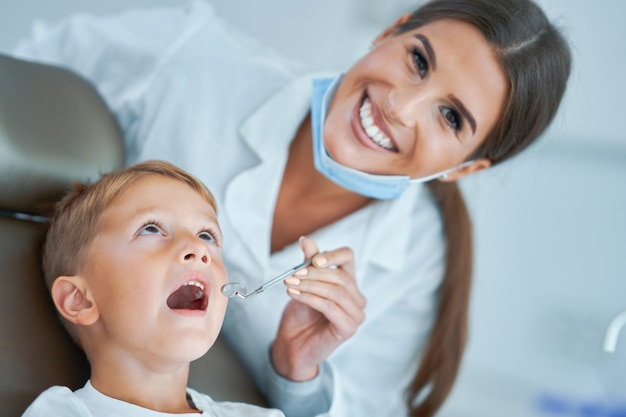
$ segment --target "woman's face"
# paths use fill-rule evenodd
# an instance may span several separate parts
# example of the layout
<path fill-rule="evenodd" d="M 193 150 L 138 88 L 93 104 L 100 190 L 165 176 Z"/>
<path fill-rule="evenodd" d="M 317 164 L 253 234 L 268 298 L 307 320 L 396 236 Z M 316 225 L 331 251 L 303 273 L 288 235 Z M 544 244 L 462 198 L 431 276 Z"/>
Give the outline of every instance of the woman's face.
<path fill-rule="evenodd" d="M 332 100 L 324 128 L 325 145 L 330 155 L 340 163 L 372 174 L 407 175 L 416 178 L 442 171 L 464 162 L 483 141 L 500 116 L 507 91 L 507 83 L 490 47 L 478 30 L 469 24 L 452 20 L 438 20 L 401 35 L 390 35 L 391 28 L 377 38 L 373 49 L 346 73 Z"/>

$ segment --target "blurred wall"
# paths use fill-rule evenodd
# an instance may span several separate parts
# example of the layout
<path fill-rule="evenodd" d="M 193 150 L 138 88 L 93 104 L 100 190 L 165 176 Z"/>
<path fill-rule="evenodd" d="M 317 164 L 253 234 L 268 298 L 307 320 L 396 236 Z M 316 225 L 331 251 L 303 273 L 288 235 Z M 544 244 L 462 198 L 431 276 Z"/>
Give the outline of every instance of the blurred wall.
<path fill-rule="evenodd" d="M 626 3 L 620 0 L 603 0 L 599 2 L 576 0 L 538 0 L 550 17 L 565 28 L 566 35 L 572 42 L 576 61 L 570 89 L 560 118 L 552 129 L 552 136 L 566 137 L 570 140 L 580 140 L 625 142 L 620 123 L 624 106 L 623 99 L 626 95 L 626 83 L 622 78 L 626 71 L 626 30 L 621 19 L 626 13 Z M 249 33 L 288 55 L 309 64 L 313 69 L 344 68 L 362 53 L 380 30 L 395 20 L 395 16 L 419 3 L 407 0 L 321 0 L 315 1 L 293 0 L 212 0 L 220 13 Z M 104 2 L 87 2 L 83 0 L 22 0 L 0 2 L 0 51 L 7 51 L 27 32 L 30 22 L 37 17 L 56 20 L 71 12 L 89 10 L 99 14 L 108 13 L 134 6 L 183 4 L 184 0 L 111 0 Z"/>

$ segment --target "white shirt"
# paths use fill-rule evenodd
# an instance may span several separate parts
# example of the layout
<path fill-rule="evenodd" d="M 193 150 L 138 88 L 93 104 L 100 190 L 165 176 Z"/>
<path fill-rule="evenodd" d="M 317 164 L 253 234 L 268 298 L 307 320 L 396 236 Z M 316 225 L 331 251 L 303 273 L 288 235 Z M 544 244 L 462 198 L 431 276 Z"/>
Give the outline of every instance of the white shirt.
<path fill-rule="evenodd" d="M 223 253 L 230 280 L 254 287 L 303 260 L 297 243 L 270 255 L 271 222 L 290 142 L 309 109 L 312 75 L 297 76 L 296 67 L 222 22 L 207 3 L 197 0 L 185 8 L 132 11 L 106 19 L 78 15 L 58 26 L 36 25 L 32 38 L 18 46 L 17 55 L 67 65 L 93 81 L 117 116 L 125 133 L 128 163 L 149 159 L 167 159 L 199 177 L 215 194 L 224 239 Z M 288 298 L 284 288 L 277 286 L 247 300 L 230 300 L 223 331 L 254 376 L 272 406 L 282 409 L 288 417 L 303 417 L 317 414 L 338 417 L 407 415 L 404 393 L 414 374 L 435 314 L 436 292 L 443 276 L 445 248 L 440 215 L 424 185 L 414 184 L 396 201 L 378 201 L 311 235 L 322 251 L 348 246 L 354 249 L 357 285 L 367 299 L 366 318 L 356 334 L 332 354 L 315 380 L 297 383 L 281 379 L 268 364 L 268 353 Z"/>
<path fill-rule="evenodd" d="M 164 417 L 168 416 L 189 417 L 284 417 L 284 413 L 274 409 L 267 409 L 253 405 L 230 402 L 216 402 L 206 395 L 201 394 L 190 388 L 187 388 L 187 393 L 194 405 L 201 413 L 173 414 L 155 411 L 107 396 L 96 390 L 88 380 L 83 388 L 73 392 L 68 387 L 55 386 L 48 389 L 38 396 L 21 417 L 118 417 L 122 416 L 129 417 Z"/>

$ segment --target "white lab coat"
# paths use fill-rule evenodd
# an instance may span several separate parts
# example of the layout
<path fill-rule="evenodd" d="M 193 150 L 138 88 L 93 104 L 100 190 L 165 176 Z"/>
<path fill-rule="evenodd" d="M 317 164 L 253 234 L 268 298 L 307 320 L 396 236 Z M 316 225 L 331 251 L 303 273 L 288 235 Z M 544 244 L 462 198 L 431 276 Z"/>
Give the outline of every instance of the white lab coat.
<path fill-rule="evenodd" d="M 303 257 L 297 243 L 270 255 L 271 221 L 290 142 L 309 109 L 312 76 L 297 75 L 296 67 L 222 22 L 205 1 L 197 0 L 185 8 L 132 11 L 111 18 L 76 16 L 58 26 L 36 25 L 32 37 L 19 45 L 16 55 L 66 65 L 93 81 L 117 116 L 124 130 L 129 163 L 154 158 L 169 160 L 199 177 L 215 193 L 224 237 L 223 253 L 230 280 L 243 283 L 252 289 L 274 275 L 300 262 Z M 310 235 L 323 251 L 349 245 L 355 252 L 357 284 L 367 299 L 366 319 L 355 335 L 333 353 L 315 380 L 299 384 L 281 379 L 268 365 L 268 353 L 288 297 L 280 285 L 246 301 L 231 300 L 222 331 L 243 359 L 274 407 L 283 409 L 288 417 L 316 415 L 321 404 L 334 417 L 406 415 L 404 392 L 415 371 L 433 320 L 437 290 L 443 274 L 445 249 L 440 215 L 424 185 L 413 185 L 400 199 L 375 203 Z"/>

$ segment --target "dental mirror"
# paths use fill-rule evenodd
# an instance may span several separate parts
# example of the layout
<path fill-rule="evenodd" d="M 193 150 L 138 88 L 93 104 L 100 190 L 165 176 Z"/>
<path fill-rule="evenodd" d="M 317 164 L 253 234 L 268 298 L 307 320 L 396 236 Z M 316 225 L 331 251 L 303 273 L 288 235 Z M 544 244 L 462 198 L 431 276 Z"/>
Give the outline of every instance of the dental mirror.
<path fill-rule="evenodd" d="M 266 289 L 280 282 L 286 278 L 294 274 L 304 268 L 311 265 L 312 259 L 309 259 L 300 264 L 297 265 L 286 271 L 266 282 L 250 293 L 248 293 L 247 287 L 240 283 L 234 282 L 225 284 L 221 289 L 223 295 L 229 298 L 233 298 L 238 297 L 242 299 L 245 299 L 253 295 L 261 293 Z"/>

